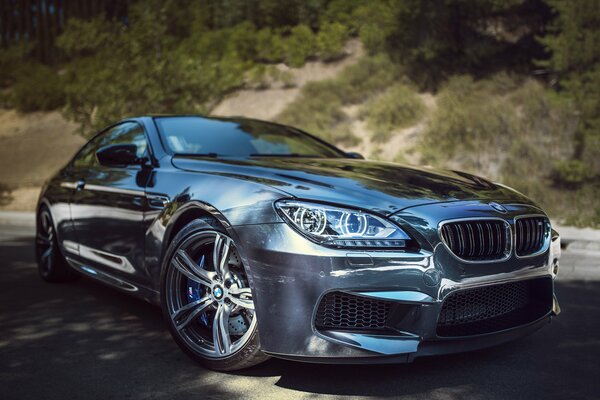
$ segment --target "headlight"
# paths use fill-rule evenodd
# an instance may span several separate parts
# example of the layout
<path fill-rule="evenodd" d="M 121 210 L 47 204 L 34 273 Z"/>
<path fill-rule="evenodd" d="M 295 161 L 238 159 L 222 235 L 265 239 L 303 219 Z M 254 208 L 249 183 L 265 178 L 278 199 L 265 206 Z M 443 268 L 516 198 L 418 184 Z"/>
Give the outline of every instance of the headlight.
<path fill-rule="evenodd" d="M 378 216 L 360 211 L 300 201 L 283 200 L 275 203 L 276 207 L 284 217 L 284 220 L 309 238 L 323 244 L 344 247 L 361 247 L 392 248 L 407 247 L 407 241 L 411 240 L 410 236 L 399 227 Z"/>

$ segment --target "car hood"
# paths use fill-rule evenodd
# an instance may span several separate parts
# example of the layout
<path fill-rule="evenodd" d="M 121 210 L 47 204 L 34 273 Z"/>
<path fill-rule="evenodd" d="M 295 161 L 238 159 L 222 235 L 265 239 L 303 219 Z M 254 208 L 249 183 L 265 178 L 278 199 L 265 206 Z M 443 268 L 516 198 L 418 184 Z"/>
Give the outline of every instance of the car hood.
<path fill-rule="evenodd" d="M 183 170 L 222 175 L 256 182 L 276 188 L 294 197 L 341 204 L 369 210 L 388 215 L 408 207 L 432 203 L 465 200 L 530 203 L 529 199 L 517 192 L 506 187 L 463 172 L 412 167 L 393 163 L 348 159 L 278 158 L 269 157 L 246 159 L 213 159 L 185 156 L 174 156 L 172 162 L 175 167 Z"/>

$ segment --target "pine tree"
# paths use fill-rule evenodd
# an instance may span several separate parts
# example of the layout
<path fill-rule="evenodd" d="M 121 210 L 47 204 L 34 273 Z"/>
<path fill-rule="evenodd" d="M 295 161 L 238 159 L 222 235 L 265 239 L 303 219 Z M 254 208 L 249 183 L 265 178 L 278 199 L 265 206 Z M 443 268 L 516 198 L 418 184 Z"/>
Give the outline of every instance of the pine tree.
<path fill-rule="evenodd" d="M 600 177 L 600 89 L 600 29 L 600 0 L 578 0 L 572 1 L 546 0 L 555 13 L 555 18 L 548 28 L 546 35 L 539 39 L 546 47 L 551 56 L 548 60 L 540 61 L 539 64 L 551 70 L 558 78 L 558 89 L 574 101 L 580 113 L 580 121 L 578 129 L 578 141 L 573 160 L 560 166 L 557 172 L 569 183 L 580 183 L 592 177 Z"/>

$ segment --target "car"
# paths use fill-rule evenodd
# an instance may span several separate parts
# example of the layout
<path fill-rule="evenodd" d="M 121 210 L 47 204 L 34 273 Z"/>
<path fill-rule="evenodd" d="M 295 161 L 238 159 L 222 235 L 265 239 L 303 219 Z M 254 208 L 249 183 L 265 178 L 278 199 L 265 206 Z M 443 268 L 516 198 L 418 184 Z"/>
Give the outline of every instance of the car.
<path fill-rule="evenodd" d="M 173 338 L 185 353 L 209 369 L 228 371 L 250 367 L 272 357 L 319 363 L 403 363 L 421 357 L 486 348 L 527 335 L 547 324 L 560 310 L 553 288 L 560 257 L 560 237 L 539 205 L 513 189 L 467 173 L 366 160 L 358 153 L 347 153 L 297 128 L 252 119 L 183 115 L 151 116 L 128 118 L 97 133 L 42 189 L 37 210 L 36 254 L 41 277 L 48 282 L 69 281 L 82 274 L 160 306 Z"/>

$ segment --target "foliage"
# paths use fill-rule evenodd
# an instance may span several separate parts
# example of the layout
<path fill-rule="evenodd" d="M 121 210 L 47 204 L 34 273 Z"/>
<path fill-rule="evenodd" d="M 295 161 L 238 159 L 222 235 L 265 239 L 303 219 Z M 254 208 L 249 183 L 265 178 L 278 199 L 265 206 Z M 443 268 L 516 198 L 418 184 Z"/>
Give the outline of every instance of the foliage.
<path fill-rule="evenodd" d="M 459 163 L 463 167 L 497 179 L 506 176 L 549 176 L 551 167 L 545 158 L 566 159 L 572 150 L 574 129 L 577 119 L 570 103 L 558 100 L 537 81 L 500 74 L 486 80 L 476 81 L 467 76 L 452 77 L 439 93 L 437 109 L 427 129 L 423 146 L 426 162 L 444 163 L 451 162 Z M 519 165 L 526 165 L 529 170 L 519 171 Z M 546 157 L 537 157 L 542 153 Z"/>
<path fill-rule="evenodd" d="M 578 188 L 587 180 L 591 178 L 591 172 L 583 161 L 570 159 L 572 160 L 560 161 L 554 165 L 554 172 L 553 179 L 559 184 L 571 188 Z"/>
<path fill-rule="evenodd" d="M 9 47 L 0 49 L 0 88 L 5 88 L 9 87 L 15 83 L 19 70 L 24 63 L 27 63 L 28 56 L 31 52 L 32 46 L 22 42 L 21 44 L 13 45 Z"/>
<path fill-rule="evenodd" d="M 356 104 L 361 103 L 380 91 L 388 87 L 394 83 L 403 79 L 403 68 L 399 65 L 394 63 L 386 56 L 381 54 L 373 57 L 365 57 L 355 64 L 350 66 L 342 71 L 331 88 L 343 104 Z"/>
<path fill-rule="evenodd" d="M 366 4 L 357 8 L 354 12 L 354 16 L 358 22 L 358 27 L 359 37 L 369 51 L 373 54 L 381 51 L 385 49 L 386 41 L 388 37 L 392 34 L 397 27 L 396 15 L 397 13 L 393 3 L 385 2 L 375 2 L 377 3 Z"/>
<path fill-rule="evenodd" d="M 280 62 L 284 61 L 285 51 L 285 46 L 283 38 L 269 27 L 257 31 L 255 35 L 256 45 L 256 61 L 269 63 Z"/>
<path fill-rule="evenodd" d="M 439 93 L 437 109 L 430 122 L 420 149 L 424 163 L 466 170 L 504 183 L 539 201 L 552 217 L 561 217 L 564 223 L 600 226 L 597 210 L 598 185 L 594 182 L 588 165 L 571 159 L 576 143 L 575 138 L 578 121 L 578 113 L 571 101 L 556 96 L 554 92 L 535 80 L 500 74 L 485 80 L 476 81 L 466 76 L 451 78 Z"/>
<path fill-rule="evenodd" d="M 356 139 L 347 128 L 348 116 L 341 110 L 342 102 L 335 92 L 328 89 L 336 84 L 332 81 L 323 81 L 319 82 L 308 83 L 303 89 L 299 98 L 291 104 L 275 119 L 279 122 L 295 126 L 318 136 L 326 140 L 336 143 L 349 145 L 356 144 Z"/>
<path fill-rule="evenodd" d="M 367 118 L 367 123 L 370 129 L 384 138 L 385 138 L 384 132 L 388 133 L 395 129 L 406 127 L 412 125 L 422 118 L 425 108 L 424 104 L 414 89 L 404 84 L 396 84 L 384 93 L 365 104 L 361 110 L 361 117 Z"/>
<path fill-rule="evenodd" d="M 583 176 L 576 170 L 585 170 L 593 176 L 600 177 L 600 93 L 598 89 L 600 85 L 600 0 L 584 0 L 573 2 L 566 2 L 554 0 L 547 0 L 557 16 L 548 27 L 549 33 L 540 39 L 552 57 L 539 62 L 540 65 L 550 69 L 558 78 L 560 92 L 574 101 L 581 115 L 572 162 L 557 167 L 557 175 L 560 179 L 565 178 L 568 184 L 576 175 Z"/>
<path fill-rule="evenodd" d="M 339 22 L 335 22 L 331 23 L 323 23 L 316 37 L 316 45 L 317 53 L 322 60 L 332 60 L 338 58 L 342 55 L 342 50 L 347 38 L 348 32 L 347 28 Z"/>
<path fill-rule="evenodd" d="M 308 26 L 304 25 L 297 25 L 291 29 L 291 35 L 285 40 L 285 59 L 287 64 L 292 67 L 299 67 L 303 65 L 308 57 L 316 53 L 316 39 L 314 34 Z"/>
<path fill-rule="evenodd" d="M 450 0 L 423 1 L 418 0 L 398 0 L 367 3 L 356 8 L 353 14 L 357 22 L 360 37 L 372 54 L 383 50 L 408 67 L 411 77 L 424 88 L 436 88 L 449 74 L 474 72 L 480 75 L 501 68 L 513 69 L 517 68 L 526 69 L 531 68 L 531 55 L 540 52 L 540 46 L 532 39 L 536 33 L 541 32 L 549 16 L 548 8 L 543 2 L 534 0 L 476 0 L 472 1 Z"/>
<path fill-rule="evenodd" d="M 26 64 L 21 66 L 16 75 L 16 82 L 12 87 L 9 98 L 10 103 L 13 107 L 22 112 L 29 112 L 39 110 L 52 110 L 63 106 L 65 100 L 64 83 L 60 76 L 51 68 L 40 64 Z"/>
<path fill-rule="evenodd" d="M 312 82 L 305 85 L 299 97 L 294 101 L 276 118 L 279 122 L 296 126 L 323 138 L 338 144 L 351 146 L 357 144 L 359 139 L 352 134 L 349 124 L 349 117 L 342 109 L 345 105 L 360 104 L 402 79 L 401 68 L 394 64 L 384 55 L 362 58 L 357 63 L 346 68 L 334 79 Z"/>

